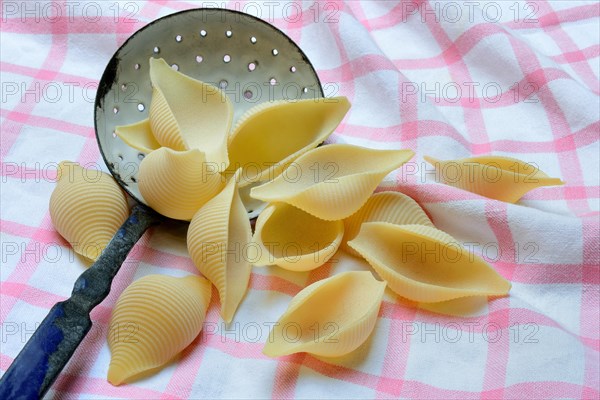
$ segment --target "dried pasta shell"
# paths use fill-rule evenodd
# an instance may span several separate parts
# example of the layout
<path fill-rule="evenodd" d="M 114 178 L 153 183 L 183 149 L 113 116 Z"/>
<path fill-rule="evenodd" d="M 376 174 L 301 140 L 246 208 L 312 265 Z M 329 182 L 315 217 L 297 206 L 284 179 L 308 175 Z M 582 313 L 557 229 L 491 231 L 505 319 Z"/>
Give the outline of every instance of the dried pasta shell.
<path fill-rule="evenodd" d="M 56 186 L 50 198 L 49 211 L 54 227 L 71 245 L 75 252 L 91 260 L 95 261 L 127 218 L 129 214 L 129 209 L 125 193 L 111 176 L 98 170 L 86 170 L 74 162 L 62 161 L 58 166 Z"/>
<path fill-rule="evenodd" d="M 241 179 L 239 183 L 240 188 L 252 182 L 270 180 L 279 175 L 286 166 L 298 157 L 325 140 L 335 129 L 349 110 L 350 104 L 346 97 L 335 97 L 333 98 L 307 99 L 292 102 L 286 101 L 265 102 L 248 110 L 240 119 L 229 138 L 229 156 L 230 162 L 229 173 L 233 174 L 238 168 L 242 168 Z"/>
<path fill-rule="evenodd" d="M 286 311 L 272 328 L 263 351 L 266 356 L 275 357 L 301 352 L 305 352 L 326 357 L 336 357 L 344 355 L 356 349 L 365 341 L 374 329 L 385 288 L 385 282 L 377 281 L 369 271 L 352 271 L 338 274 L 310 285 L 298 293 L 292 300 Z"/>
<path fill-rule="evenodd" d="M 162 275 L 149 275 L 139 279 L 126 288 L 120 296 L 112 313 L 108 342 L 111 352 L 111 358 L 107 379 L 112 385 L 118 385 L 154 371 L 168 362 L 191 343 L 201 331 L 211 296 L 211 286 L 207 280 L 198 276 L 190 276 L 179 278 Z"/>
<path fill-rule="evenodd" d="M 174 150 L 181 151 L 187 150 L 188 146 L 184 143 L 180 128 L 161 90 L 155 87 L 152 89 L 152 98 L 149 111 L 149 121 L 152 133 L 160 144 L 162 146 L 168 147 Z"/>
<path fill-rule="evenodd" d="M 251 197 L 268 202 L 283 202 L 297 207 L 319 218 L 326 220 L 341 220 L 353 214 L 363 205 L 383 178 L 390 172 L 408 161 L 415 154 L 410 150 L 377 150 L 344 144 L 331 144 L 314 149 L 302 155 L 275 179 L 251 190 Z"/>
<path fill-rule="evenodd" d="M 221 190 L 223 184 L 221 175 L 212 169 L 211 165 L 206 163 L 205 154 L 196 149 L 184 151 L 176 151 L 166 147 L 162 147 L 147 155 L 140 164 L 138 176 L 138 183 L 141 194 L 148 205 L 158 212 L 168 217 L 181 220 L 191 220 L 195 212 Z"/>
<path fill-rule="evenodd" d="M 194 216 L 188 229 L 187 238 L 187 246 L 192 260 L 201 273 L 209 279 L 218 290 L 221 303 L 221 315 L 224 321 L 230 322 L 247 289 L 251 270 L 251 263 L 245 253 L 251 238 L 251 228 L 247 213 L 238 193 L 236 179 L 231 179 L 220 193 L 203 206 Z"/>
<path fill-rule="evenodd" d="M 443 161 L 424 155 L 424 159 L 438 170 L 439 179 L 442 183 L 478 194 L 482 196 L 511 203 L 515 203 L 527 192 L 539 187 L 546 186 L 562 185 L 565 183 L 557 178 L 551 178 L 534 165 L 514 158 L 497 156 L 486 156 Z"/>
<path fill-rule="evenodd" d="M 162 146 L 160 145 L 152 133 L 150 125 L 149 119 L 145 119 L 130 125 L 117 126 L 115 130 L 116 135 L 120 137 L 127 145 L 148 154 Z"/>
<path fill-rule="evenodd" d="M 259 216 L 256 222 L 255 231 L 252 241 L 258 250 L 257 259 L 252 262 L 256 266 L 277 265 L 282 268 L 293 271 L 307 271 L 312 270 L 326 263 L 336 252 L 342 240 L 344 230 L 343 221 L 326 221 L 315 217 L 293 206 L 282 203 L 276 203 L 268 206 Z"/>
<path fill-rule="evenodd" d="M 394 292 L 413 301 L 424 302 L 436 302 L 469 296 L 477 296 L 506 295 L 512 285 L 497 273 L 492 267 L 479 257 L 466 251 L 449 235 L 442 231 L 432 227 L 421 225 L 397 225 L 384 222 L 369 222 L 362 224 L 359 234 L 347 244 L 362 255 Z"/>
<path fill-rule="evenodd" d="M 198 149 L 205 153 L 207 162 L 215 165 L 220 172 L 228 166 L 227 146 L 227 138 L 233 118 L 233 106 L 227 95 L 216 87 L 194 79 L 174 70 L 162 59 L 150 58 L 150 76 L 153 87 L 153 96 L 149 113 L 149 117 L 153 133 L 159 143 L 164 146 L 171 147 L 176 150 Z"/>
<path fill-rule="evenodd" d="M 341 247 L 345 251 L 355 256 L 361 256 L 346 244 L 358 234 L 361 224 L 365 222 L 387 222 L 399 225 L 413 224 L 422 225 L 433 227 L 433 224 L 425 212 L 415 200 L 404 194 L 397 192 L 380 192 L 371 196 L 367 202 L 355 213 L 344 220 L 344 236 Z"/>

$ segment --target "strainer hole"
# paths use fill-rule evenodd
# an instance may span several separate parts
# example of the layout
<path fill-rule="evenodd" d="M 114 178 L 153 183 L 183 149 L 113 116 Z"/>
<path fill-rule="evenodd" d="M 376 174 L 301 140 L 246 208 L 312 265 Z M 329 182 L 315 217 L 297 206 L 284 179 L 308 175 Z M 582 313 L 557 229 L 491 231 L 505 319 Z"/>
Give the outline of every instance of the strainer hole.
<path fill-rule="evenodd" d="M 219 86 L 222 90 L 223 89 L 227 88 L 228 84 L 228 81 L 224 79 L 223 79 L 219 82 Z"/>
<path fill-rule="evenodd" d="M 145 154 L 143 153 L 138 153 L 138 158 L 139 160 L 143 160 L 145 156 Z"/>
<path fill-rule="evenodd" d="M 127 86 L 124 82 L 121 86 L 121 90 L 124 91 L 126 91 L 127 87 Z"/>
<path fill-rule="evenodd" d="M 273 86 L 277 84 L 277 80 L 273 77 L 272 78 L 271 77 L 269 81 L 270 85 L 272 85 Z"/>
<path fill-rule="evenodd" d="M 227 54 L 225 54 L 223 58 L 223 60 L 225 63 L 229 63 L 231 60 L 231 56 Z"/>
<path fill-rule="evenodd" d="M 257 64 L 256 60 L 255 62 L 252 62 L 248 64 L 248 70 L 250 71 L 254 71 L 256 68 Z"/>
<path fill-rule="evenodd" d="M 302 89 L 303 93 L 308 93 L 308 89 L 309 88 L 305 87 Z"/>
<path fill-rule="evenodd" d="M 247 99 L 251 99 L 253 96 L 253 94 L 251 90 L 246 90 L 244 93 L 244 97 Z"/>
<path fill-rule="evenodd" d="M 173 70 L 178 71 L 179 69 L 179 68 L 178 64 L 172 64 L 171 67 Z"/>
<path fill-rule="evenodd" d="M 231 36 L 232 38 L 232 32 L 231 30 L 227 30 L 226 33 L 226 37 L 230 38 Z"/>
<path fill-rule="evenodd" d="M 202 37 L 206 37 L 207 36 L 207 32 L 206 30 L 202 30 L 201 29 L 200 34 Z"/>
<path fill-rule="evenodd" d="M 175 38 L 176 42 L 181 42 L 183 38 L 182 37 L 181 35 L 177 35 Z"/>
<path fill-rule="evenodd" d="M 140 103 L 137 106 L 138 111 L 140 111 L 141 112 L 145 110 L 145 108 L 144 104 Z"/>
<path fill-rule="evenodd" d="M 116 107 L 113 107 L 113 112 L 114 114 L 118 114 L 119 110 L 118 107 L 114 106 Z"/>
<path fill-rule="evenodd" d="M 256 44 L 257 42 L 257 41 L 256 37 L 252 36 L 251 38 L 250 36 L 250 41 L 252 44 Z"/>
<path fill-rule="evenodd" d="M 249 215 L 250 214 L 254 212 L 254 210 L 249 210 L 247 211 Z"/>
<path fill-rule="evenodd" d="M 116 131 L 113 130 L 112 133 L 112 137 L 115 138 L 117 137 Z"/>
<path fill-rule="evenodd" d="M 156 55 L 157 54 L 160 52 L 160 48 L 157 46 L 156 45 L 153 49 L 153 51 Z"/>
<path fill-rule="evenodd" d="M 273 51 L 272 52 L 273 56 L 277 56 L 279 53 L 279 51 L 275 48 L 271 50 Z"/>
<path fill-rule="evenodd" d="M 290 71 L 293 73 L 297 72 L 295 71 L 297 70 L 295 66 L 291 66 Z"/>
<path fill-rule="evenodd" d="M 118 153 L 118 157 L 120 161 L 123 161 L 124 159 L 123 155 L 119 154 Z"/>
<path fill-rule="evenodd" d="M 132 176 L 131 179 L 132 182 L 136 183 L 137 181 L 137 179 L 136 178 Z"/>
<path fill-rule="evenodd" d="M 200 55 L 197 55 L 196 58 L 195 57 L 197 63 L 202 63 L 203 59 L 204 58 Z"/>
<path fill-rule="evenodd" d="M 138 63 L 134 64 L 134 68 L 135 70 L 139 70 L 141 66 L 139 65 L 141 64 Z"/>

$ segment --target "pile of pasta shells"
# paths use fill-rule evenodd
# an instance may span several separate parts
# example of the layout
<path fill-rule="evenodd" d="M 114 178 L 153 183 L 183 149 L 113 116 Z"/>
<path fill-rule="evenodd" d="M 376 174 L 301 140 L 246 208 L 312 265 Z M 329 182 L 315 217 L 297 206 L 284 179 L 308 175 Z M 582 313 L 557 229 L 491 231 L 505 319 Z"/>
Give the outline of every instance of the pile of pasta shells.
<path fill-rule="evenodd" d="M 122 292 L 113 310 L 111 324 L 136 324 L 136 342 L 107 338 L 112 353 L 107 380 L 116 386 L 163 367 L 200 334 L 211 296 L 211 283 L 219 293 L 221 318 L 229 324 L 246 293 L 252 268 L 273 265 L 292 271 L 309 271 L 326 264 L 339 249 L 367 261 L 382 281 L 368 271 L 343 272 L 305 287 L 290 302 L 288 308 L 273 327 L 263 351 L 271 357 L 303 352 L 329 357 L 343 356 L 359 347 L 373 331 L 386 286 L 400 296 L 418 302 L 439 302 L 467 296 L 505 296 L 512 286 L 483 259 L 464 250 L 453 237 L 436 228 L 424 210 L 411 197 L 395 191 L 373 193 L 384 177 L 414 157 L 411 150 L 377 150 L 344 144 L 319 145 L 333 132 L 351 107 L 346 97 L 268 102 L 252 108 L 232 126 L 233 106 L 227 95 L 214 86 L 193 79 L 169 67 L 165 60 L 150 58 L 150 73 L 153 91 L 148 119 L 115 129 L 119 137 L 129 145 L 147 154 L 140 164 L 138 179 L 140 192 L 149 206 L 167 217 L 190 221 L 186 239 L 189 254 L 202 276 L 174 277 L 150 274 L 134 282 Z M 98 180 L 83 179 L 85 172 L 77 163 L 60 162 L 57 183 L 50 200 L 50 212 L 55 228 L 82 256 L 95 261 L 128 215 L 127 198 L 112 176 L 102 173 Z M 487 168 L 494 162 L 501 178 L 494 182 L 447 182 L 455 186 L 496 199 L 515 202 L 529 189 L 561 182 L 537 170 L 535 183 L 525 181 L 529 176 L 509 169 L 507 164 L 521 161 L 500 157 L 454 160 L 457 167 Z M 239 191 L 251 185 L 250 197 L 267 203 L 252 229 Z M 282 330 L 288 322 L 298 324 L 306 334 L 290 343 Z M 338 325 L 334 332 L 328 331 L 326 322 Z M 444 163 L 427 157 L 439 169 Z"/>

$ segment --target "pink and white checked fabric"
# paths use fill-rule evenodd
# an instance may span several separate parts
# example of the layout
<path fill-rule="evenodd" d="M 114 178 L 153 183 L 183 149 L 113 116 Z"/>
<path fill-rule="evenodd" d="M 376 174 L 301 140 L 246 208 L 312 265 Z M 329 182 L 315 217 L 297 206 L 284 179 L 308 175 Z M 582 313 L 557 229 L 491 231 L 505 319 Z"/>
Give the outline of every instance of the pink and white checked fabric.
<path fill-rule="evenodd" d="M 383 186 L 409 194 L 427 209 L 435 224 L 484 257 L 514 285 L 509 297 L 492 299 L 469 299 L 434 305 L 410 303 L 387 292 L 375 330 L 369 341 L 348 357 L 327 361 L 303 353 L 271 360 L 260 353 L 271 322 L 276 321 L 293 295 L 306 285 L 342 270 L 369 268 L 365 263 L 339 253 L 332 262 L 310 273 L 291 273 L 274 268 L 253 270 L 249 292 L 230 328 L 221 325 L 215 294 L 203 333 L 176 361 L 156 375 L 123 387 L 113 387 L 105 381 L 109 358 L 106 340 L 111 309 L 122 290 L 134 280 L 151 272 L 179 276 L 197 272 L 187 255 L 182 227 L 165 225 L 153 229 L 136 245 L 114 283 L 110 296 L 93 313 L 94 327 L 51 390 L 49 398 L 435 398 L 440 399 L 599 398 L 599 129 L 600 6 L 597 2 L 549 1 L 394 2 L 390 1 L 267 2 L 89 1 L 28 2 L 3 0 L 1 28 L 1 244 L 0 369 L 4 372 L 51 305 L 69 296 L 74 279 L 86 268 L 52 227 L 47 208 L 57 163 L 65 158 L 91 166 L 102 165 L 93 130 L 93 101 L 96 85 L 109 58 L 130 34 L 155 18 L 183 9 L 205 6 L 233 8 L 259 16 L 285 31 L 310 56 L 329 96 L 346 95 L 354 106 L 331 139 L 376 148 L 409 148 L 417 152 L 413 163 L 388 177 Z M 422 158 L 423 154 L 448 159 L 487 154 L 512 156 L 538 165 L 542 170 L 567 182 L 566 186 L 542 188 L 529 193 L 516 205 L 490 200 L 437 183 Z"/>

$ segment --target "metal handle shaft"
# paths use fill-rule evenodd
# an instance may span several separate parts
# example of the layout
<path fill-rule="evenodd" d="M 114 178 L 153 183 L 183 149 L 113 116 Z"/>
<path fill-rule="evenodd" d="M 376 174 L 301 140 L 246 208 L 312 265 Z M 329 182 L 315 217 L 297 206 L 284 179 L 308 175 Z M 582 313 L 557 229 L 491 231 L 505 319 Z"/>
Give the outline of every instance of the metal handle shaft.
<path fill-rule="evenodd" d="M 112 281 L 133 246 L 150 226 L 159 222 L 157 214 L 146 206 L 138 204 L 133 207 L 130 217 L 125 221 L 96 262 L 77 278 L 70 298 L 54 305 L 37 329 L 0 380 L 0 399 L 37 399 L 42 398 L 67 363 L 78 346 L 91 328 L 92 324 L 89 314 L 93 308 L 109 295 Z"/>

